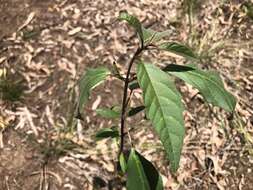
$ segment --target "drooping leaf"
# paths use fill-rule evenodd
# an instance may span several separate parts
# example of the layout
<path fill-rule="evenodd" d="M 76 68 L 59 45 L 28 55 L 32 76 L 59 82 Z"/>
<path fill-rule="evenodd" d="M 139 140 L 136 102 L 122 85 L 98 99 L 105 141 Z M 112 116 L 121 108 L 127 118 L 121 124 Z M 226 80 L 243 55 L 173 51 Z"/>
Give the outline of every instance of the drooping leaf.
<path fill-rule="evenodd" d="M 126 12 L 121 12 L 118 18 L 120 19 L 118 20 L 123 20 L 128 22 L 129 25 L 133 27 L 136 31 L 140 39 L 141 43 L 143 43 L 143 34 L 141 22 L 139 21 L 137 17 L 134 16 L 129 14 Z"/>
<path fill-rule="evenodd" d="M 118 118 L 120 117 L 120 113 L 119 111 L 112 108 L 113 109 L 107 108 L 99 108 L 101 109 L 96 109 L 96 113 L 105 118 L 112 119 Z"/>
<path fill-rule="evenodd" d="M 178 55 L 188 58 L 193 59 L 198 59 L 198 56 L 188 47 L 186 45 L 180 44 L 176 42 L 168 42 L 161 44 L 159 47 L 160 49 L 171 52 Z"/>
<path fill-rule="evenodd" d="M 161 177 L 158 172 L 152 164 L 152 163 L 147 160 L 136 151 L 132 148 L 127 164 L 127 189 L 130 190 L 161 190 L 163 189 L 163 185 Z"/>
<path fill-rule="evenodd" d="M 150 64 L 139 63 L 137 70 L 137 78 L 143 93 L 144 104 L 147 110 L 147 117 L 151 120 L 153 125 L 161 140 L 165 149 L 167 156 L 170 161 L 172 171 L 176 171 L 179 165 L 181 151 L 182 149 L 184 134 L 184 124 L 183 117 L 182 113 L 184 109 L 181 100 L 181 96 L 167 74 L 154 65 Z"/>
<path fill-rule="evenodd" d="M 80 94 L 78 104 L 78 111 L 80 114 L 80 111 L 83 107 L 87 101 L 89 97 L 90 93 L 90 91 L 98 85 L 103 82 L 110 73 L 110 72 L 107 68 L 101 67 L 100 68 L 92 69 L 88 69 L 87 71 L 82 77 L 80 81 L 79 86 Z"/>
<path fill-rule="evenodd" d="M 145 44 L 148 43 L 154 42 L 152 43 L 158 42 L 164 37 L 169 35 L 170 33 L 170 31 L 169 30 L 161 32 L 157 32 L 153 30 L 148 28 L 149 29 L 147 29 L 143 27 L 142 26 L 143 36 L 144 42 Z"/>
<path fill-rule="evenodd" d="M 116 127 L 111 127 L 113 128 L 105 128 L 100 130 L 96 133 L 95 138 L 97 141 L 100 140 L 107 138 L 114 138 L 119 137 L 119 133 Z"/>
<path fill-rule="evenodd" d="M 164 71 L 166 71 L 175 76 L 183 80 L 187 83 L 198 89 L 207 102 L 220 107 L 226 110 L 227 111 L 231 112 L 235 109 L 236 101 L 235 97 L 225 89 L 222 80 L 219 75 L 215 72 L 209 71 L 204 71 L 192 65 L 186 65 L 186 66 L 170 64 L 164 68 Z"/>
<path fill-rule="evenodd" d="M 137 107 L 131 108 L 128 113 L 129 118 L 130 117 L 133 116 L 142 111 L 145 109 L 145 106 L 139 106 Z"/>

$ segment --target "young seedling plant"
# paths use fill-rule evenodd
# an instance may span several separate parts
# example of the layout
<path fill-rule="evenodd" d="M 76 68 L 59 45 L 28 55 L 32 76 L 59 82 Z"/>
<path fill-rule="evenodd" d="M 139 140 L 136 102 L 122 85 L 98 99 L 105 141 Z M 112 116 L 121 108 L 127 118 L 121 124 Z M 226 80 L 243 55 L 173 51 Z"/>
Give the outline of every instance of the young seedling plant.
<path fill-rule="evenodd" d="M 108 69 L 103 67 L 88 69 L 81 78 L 79 83 L 80 93 L 77 109 L 78 118 L 81 118 L 81 112 L 85 103 L 89 100 L 90 91 L 98 85 L 105 81 L 109 76 L 113 76 L 123 81 L 124 85 L 121 109 L 112 109 L 106 108 L 96 110 L 99 115 L 108 118 L 120 118 L 119 129 L 115 128 L 105 128 L 99 131 L 96 135 L 96 139 L 110 138 L 114 138 L 118 139 L 119 143 L 118 157 L 122 172 L 126 175 L 126 186 L 128 190 L 163 190 L 163 183 L 160 175 L 151 162 L 146 159 L 132 147 L 130 151 L 125 150 L 125 137 L 127 137 L 126 118 L 136 114 L 145 109 L 147 118 L 151 121 L 156 133 L 161 141 L 169 161 L 171 172 L 176 172 L 179 166 L 180 157 L 185 133 L 183 114 L 184 108 L 182 101 L 181 95 L 177 89 L 171 77 L 177 77 L 196 88 L 206 101 L 206 102 L 222 108 L 229 112 L 233 112 L 236 104 L 236 100 L 233 95 L 226 90 L 220 77 L 216 72 L 200 70 L 197 66 L 192 64 L 184 65 L 170 64 L 162 68 L 160 68 L 154 64 L 145 62 L 141 59 L 141 55 L 144 51 L 151 50 L 167 51 L 184 57 L 189 60 L 198 60 L 198 56 L 187 46 L 176 42 L 161 42 L 162 38 L 167 35 L 167 32 L 159 32 L 143 27 L 141 23 L 136 17 L 131 15 L 126 12 L 121 12 L 118 18 L 121 21 L 126 21 L 130 26 L 134 28 L 139 40 L 139 44 L 132 56 L 129 60 L 126 74 L 122 76 L 117 72 L 112 72 Z M 129 108 L 130 95 L 132 91 L 140 88 L 142 91 L 144 105 L 134 108 Z M 137 72 L 133 74 L 132 68 L 135 64 Z M 124 153 L 128 151 L 128 155 Z"/>

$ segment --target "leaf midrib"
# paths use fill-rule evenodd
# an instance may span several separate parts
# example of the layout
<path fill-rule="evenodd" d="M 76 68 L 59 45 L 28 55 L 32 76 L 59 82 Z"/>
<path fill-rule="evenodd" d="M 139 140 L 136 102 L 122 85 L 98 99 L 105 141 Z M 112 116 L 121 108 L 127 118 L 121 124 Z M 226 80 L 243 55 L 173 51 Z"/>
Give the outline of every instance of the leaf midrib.
<path fill-rule="evenodd" d="M 155 93 L 155 97 L 152 99 L 156 98 L 158 103 L 159 104 L 158 109 L 160 109 L 160 113 L 161 111 L 163 118 L 162 116 L 163 122 L 166 126 L 166 123 L 164 119 L 165 118 L 164 114 L 162 110 L 161 104 L 157 95 L 157 93 L 152 83 L 152 81 L 147 71 L 145 66 L 143 64 L 144 70 L 150 81 L 150 83 L 148 85 L 150 84 L 152 88 Z M 173 146 L 171 146 L 172 153 L 173 157 L 173 163 L 175 159 L 174 154 L 175 154 Z M 167 129 L 164 125 L 163 128 L 167 130 Z M 177 136 L 179 135 L 174 134 Z M 161 131 L 163 130 L 162 128 Z M 168 130 L 167 132 L 169 133 Z M 169 135 L 168 137 L 170 138 Z"/>

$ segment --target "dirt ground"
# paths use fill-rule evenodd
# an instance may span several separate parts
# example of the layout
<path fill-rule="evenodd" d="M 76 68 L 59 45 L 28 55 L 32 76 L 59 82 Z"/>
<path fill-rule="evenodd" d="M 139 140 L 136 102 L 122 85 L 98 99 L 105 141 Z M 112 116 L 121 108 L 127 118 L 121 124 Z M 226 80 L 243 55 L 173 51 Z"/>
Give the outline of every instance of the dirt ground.
<path fill-rule="evenodd" d="M 0 0 L 0 71 L 6 85 L 0 88 L 1 97 L 0 104 L 0 190 L 55 190 L 124 189 L 122 180 L 115 173 L 115 163 L 117 156 L 116 146 L 109 140 L 95 142 L 92 136 L 99 129 L 117 124 L 117 121 L 107 121 L 98 117 L 94 110 L 98 107 L 120 105 L 122 84 L 118 81 L 111 80 L 95 89 L 87 106 L 84 120 L 75 126 L 70 122 L 77 96 L 76 82 L 86 68 L 104 65 L 112 68 L 113 62 L 117 61 L 119 68 L 125 71 L 125 62 L 132 53 L 136 43 L 133 31 L 124 24 L 115 20 L 120 11 L 125 10 L 139 17 L 143 24 L 159 31 L 170 30 L 171 34 L 167 39 L 187 43 L 202 57 L 200 67 L 218 71 L 223 78 L 226 88 L 234 94 L 238 102 L 233 117 L 218 108 L 208 106 L 192 87 L 178 82 L 178 87 L 183 94 L 186 110 L 184 114 L 185 119 L 186 135 L 179 171 L 175 174 L 171 174 L 161 146 L 148 121 L 137 122 L 139 126 L 132 135 L 132 139 L 137 143 L 136 147 L 150 160 L 154 162 L 161 172 L 166 189 L 176 190 L 193 189 L 245 190 L 253 188 L 253 42 L 253 20 L 246 8 L 245 1 L 197 1 L 189 15 L 186 1 L 171 0 L 113 1 L 97 0 L 93 1 L 83 0 Z M 146 56 L 149 61 L 160 59 L 162 63 L 172 63 L 185 64 L 184 59 L 159 53 Z M 130 127 L 144 115 L 140 115 L 128 120 Z M 134 94 L 136 101 L 133 105 L 141 104 L 139 91 Z"/>

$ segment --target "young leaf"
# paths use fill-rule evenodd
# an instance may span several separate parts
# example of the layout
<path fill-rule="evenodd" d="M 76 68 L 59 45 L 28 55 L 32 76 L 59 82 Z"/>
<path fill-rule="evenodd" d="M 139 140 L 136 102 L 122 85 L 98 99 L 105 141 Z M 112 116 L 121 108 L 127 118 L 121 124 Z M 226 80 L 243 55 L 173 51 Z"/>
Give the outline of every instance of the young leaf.
<path fill-rule="evenodd" d="M 198 59 L 198 56 L 196 55 L 195 54 L 190 48 L 182 44 L 180 44 L 176 42 L 168 42 L 161 44 L 159 47 L 160 49 L 171 52 L 178 55 L 188 58 L 194 59 Z"/>
<path fill-rule="evenodd" d="M 167 74 L 154 65 L 150 64 L 139 63 L 137 70 L 137 78 L 143 93 L 144 104 L 147 110 L 147 116 L 151 121 L 162 142 L 166 152 L 171 164 L 171 168 L 174 173 L 179 166 L 180 156 L 182 148 L 184 135 L 185 132 L 182 111 L 183 113 L 183 106 L 181 100 L 181 96 Z"/>
<path fill-rule="evenodd" d="M 127 169 L 127 164 L 123 153 L 121 153 L 120 156 L 119 161 L 122 172 L 125 173 Z"/>
<path fill-rule="evenodd" d="M 207 102 L 220 107 L 226 110 L 227 111 L 231 112 L 235 109 L 236 101 L 235 97 L 225 89 L 222 80 L 218 74 L 214 72 L 201 70 L 196 67 L 192 65 L 186 65 L 186 66 L 170 64 L 164 68 L 164 71 L 166 71 L 175 76 L 183 80 L 199 90 L 202 95 L 206 100 Z"/>
<path fill-rule="evenodd" d="M 118 20 L 123 20 L 128 22 L 129 25 L 133 27 L 136 31 L 139 37 L 142 44 L 143 44 L 143 35 L 142 26 L 140 22 L 137 17 L 131 15 L 126 12 L 121 12 L 118 18 L 120 19 Z"/>
<path fill-rule="evenodd" d="M 97 108 L 96 113 L 105 118 L 112 119 L 119 118 L 120 116 L 120 112 L 116 110 L 107 108 L 100 108 L 102 109 L 98 109 Z"/>
<path fill-rule="evenodd" d="M 100 130 L 96 133 L 95 138 L 97 141 L 100 140 L 107 138 L 114 138 L 119 137 L 119 133 L 117 129 L 118 128 L 111 127 L 113 128 L 105 128 Z"/>
<path fill-rule="evenodd" d="M 136 151 L 132 149 L 128 160 L 127 167 L 127 189 L 130 190 L 161 190 L 163 189 L 163 185 L 161 177 L 158 172 L 153 165 Z"/>
<path fill-rule="evenodd" d="M 143 36 L 144 41 L 145 45 L 147 43 L 156 42 L 160 41 L 163 37 L 168 36 L 170 33 L 170 31 L 157 32 L 151 29 L 147 29 L 143 27 L 142 26 Z"/>
<path fill-rule="evenodd" d="M 140 88 L 140 87 L 137 81 L 135 81 L 135 80 L 131 82 L 128 87 L 130 90 L 134 90 Z"/>
<path fill-rule="evenodd" d="M 128 115 L 129 117 L 133 116 L 142 111 L 145 109 L 145 106 L 139 106 L 137 107 L 131 108 L 129 112 L 128 111 Z"/>
<path fill-rule="evenodd" d="M 106 79 L 106 78 L 110 73 L 110 72 L 107 68 L 101 67 L 100 68 L 92 69 L 88 69 L 87 71 L 82 77 L 79 84 L 80 95 L 78 103 L 78 110 L 80 114 L 80 111 L 83 107 L 87 101 L 89 97 L 90 91 Z"/>

